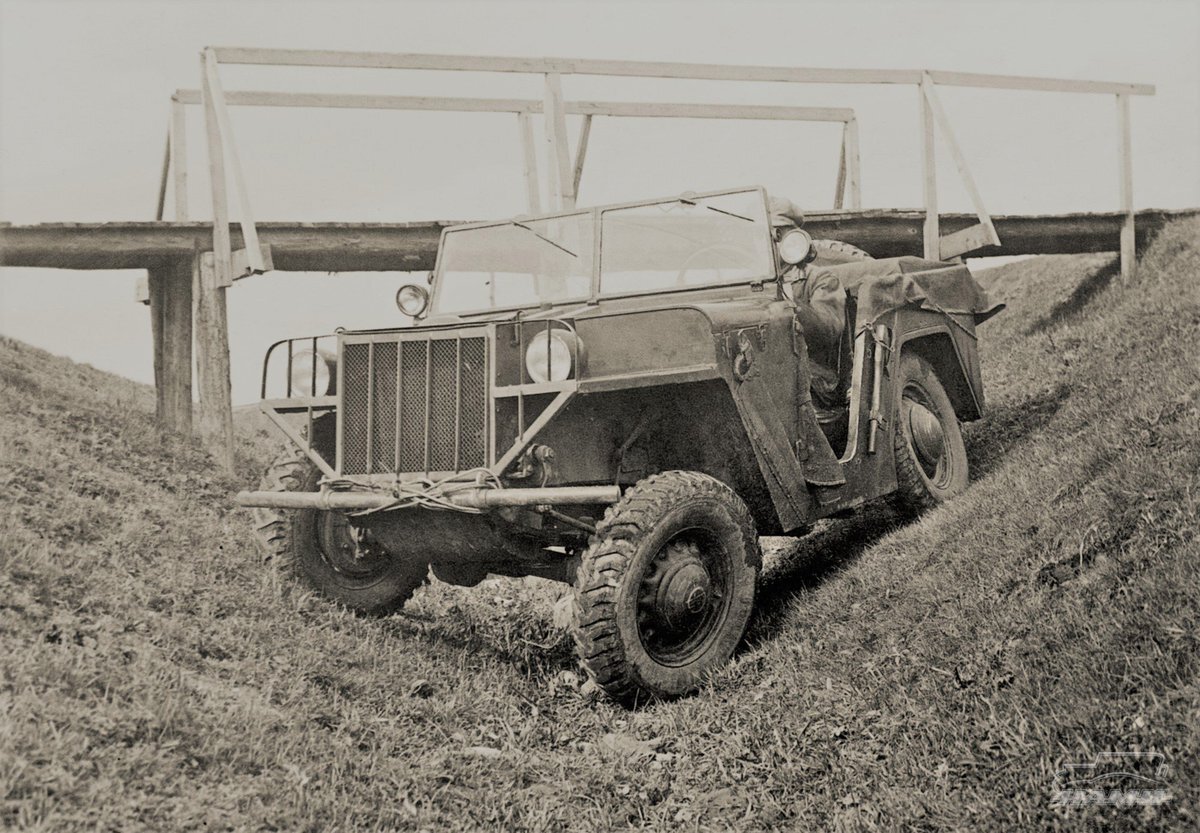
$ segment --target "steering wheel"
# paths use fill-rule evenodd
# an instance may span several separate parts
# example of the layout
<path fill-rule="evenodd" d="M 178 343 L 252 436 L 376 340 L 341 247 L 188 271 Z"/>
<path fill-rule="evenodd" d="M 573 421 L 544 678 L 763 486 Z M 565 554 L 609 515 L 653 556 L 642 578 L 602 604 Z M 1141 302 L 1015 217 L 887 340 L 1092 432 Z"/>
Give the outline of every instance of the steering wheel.
<path fill-rule="evenodd" d="M 685 275 L 690 270 L 696 268 L 695 263 L 703 257 L 710 256 L 716 253 L 733 254 L 735 262 L 733 266 L 705 266 L 701 268 L 718 270 L 733 268 L 743 268 L 750 269 L 754 266 L 752 253 L 731 244 L 717 243 L 706 246 L 695 251 L 686 258 L 677 275 L 675 283 L 679 286 L 686 286 Z M 744 263 L 737 263 L 737 261 L 744 261 Z"/>

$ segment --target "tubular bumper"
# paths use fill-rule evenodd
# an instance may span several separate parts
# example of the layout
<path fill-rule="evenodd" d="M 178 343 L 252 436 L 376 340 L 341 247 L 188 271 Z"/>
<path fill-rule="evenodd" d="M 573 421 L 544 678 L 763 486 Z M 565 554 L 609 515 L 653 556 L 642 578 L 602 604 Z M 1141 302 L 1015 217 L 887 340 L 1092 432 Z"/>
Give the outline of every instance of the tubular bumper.
<path fill-rule="evenodd" d="M 576 504 L 611 504 L 620 499 L 620 490 L 617 485 L 541 488 L 473 488 L 452 492 L 439 497 L 443 500 L 465 509 L 481 510 L 506 507 Z M 285 509 L 308 509 L 350 511 L 388 508 L 398 503 L 398 498 L 393 494 L 365 491 L 326 491 L 315 492 L 241 491 L 234 500 L 239 506 Z"/>

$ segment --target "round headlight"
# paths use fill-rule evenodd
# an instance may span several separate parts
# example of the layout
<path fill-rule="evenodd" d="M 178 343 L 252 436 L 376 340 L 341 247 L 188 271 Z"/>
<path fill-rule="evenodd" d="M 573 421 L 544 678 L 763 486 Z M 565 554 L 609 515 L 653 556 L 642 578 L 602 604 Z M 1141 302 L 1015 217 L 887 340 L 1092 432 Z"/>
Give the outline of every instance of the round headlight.
<path fill-rule="evenodd" d="M 401 312 L 413 318 L 418 318 L 424 313 L 429 301 L 429 294 L 425 288 L 415 284 L 405 284 L 396 292 L 396 303 Z"/>
<path fill-rule="evenodd" d="M 530 377 L 534 382 L 562 381 L 571 377 L 579 352 L 577 339 L 570 331 L 558 329 L 538 332 L 531 340 L 525 354 L 525 366 Z"/>
<path fill-rule="evenodd" d="M 322 352 L 305 351 L 294 355 L 291 363 L 290 394 L 303 397 L 327 396 L 332 392 L 335 373 L 336 359 L 332 356 Z"/>
<path fill-rule="evenodd" d="M 792 229 L 784 234 L 779 243 L 779 251 L 781 259 L 786 263 L 796 265 L 805 262 L 813 252 L 812 240 L 808 233 L 800 229 Z"/>

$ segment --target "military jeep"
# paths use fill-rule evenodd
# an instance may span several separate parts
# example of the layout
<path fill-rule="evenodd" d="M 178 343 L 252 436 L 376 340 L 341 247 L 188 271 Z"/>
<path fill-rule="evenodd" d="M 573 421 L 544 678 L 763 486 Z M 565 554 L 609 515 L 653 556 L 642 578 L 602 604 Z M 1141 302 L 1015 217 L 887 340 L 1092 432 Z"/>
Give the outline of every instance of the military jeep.
<path fill-rule="evenodd" d="M 490 575 L 545 577 L 573 585 L 573 634 L 582 668 L 612 697 L 626 703 L 689 693 L 733 655 L 752 613 L 761 563 L 759 536 L 801 534 L 816 521 L 886 497 L 910 513 L 932 508 L 968 487 L 968 462 L 958 423 L 980 417 L 983 401 L 975 327 L 995 311 L 964 265 L 905 257 L 875 260 L 848 245 L 810 239 L 794 206 L 752 187 L 447 228 L 428 285 L 402 286 L 396 302 L 419 325 L 289 340 L 273 345 L 264 364 L 262 407 L 292 447 L 271 469 L 260 491 L 240 493 L 238 502 L 255 508 L 265 551 L 327 597 L 365 615 L 395 612 L 431 575 L 467 587 Z"/>

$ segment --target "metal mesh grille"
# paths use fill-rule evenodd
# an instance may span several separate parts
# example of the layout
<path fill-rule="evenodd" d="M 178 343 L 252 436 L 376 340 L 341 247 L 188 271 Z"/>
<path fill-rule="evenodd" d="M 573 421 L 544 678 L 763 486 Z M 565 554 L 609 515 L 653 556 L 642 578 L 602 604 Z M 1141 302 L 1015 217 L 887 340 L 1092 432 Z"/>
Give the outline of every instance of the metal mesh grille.
<path fill-rule="evenodd" d="M 487 465 L 488 444 L 487 343 L 484 335 L 461 338 L 417 339 L 367 344 L 346 344 L 343 349 L 342 474 L 398 472 L 453 471 Z"/>
<path fill-rule="evenodd" d="M 343 401 L 341 419 L 344 427 L 342 443 L 343 467 L 345 471 L 359 473 L 365 472 L 367 449 L 366 429 L 368 416 L 368 344 L 346 344 L 344 348 L 342 373 L 340 379 Z"/>

